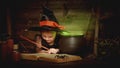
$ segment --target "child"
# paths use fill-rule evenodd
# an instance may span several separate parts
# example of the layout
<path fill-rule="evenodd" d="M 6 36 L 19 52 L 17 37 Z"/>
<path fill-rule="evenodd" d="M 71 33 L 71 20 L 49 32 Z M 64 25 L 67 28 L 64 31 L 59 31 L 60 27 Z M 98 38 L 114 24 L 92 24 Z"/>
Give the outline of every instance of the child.
<path fill-rule="evenodd" d="M 60 36 L 59 32 L 64 29 L 64 27 L 58 24 L 58 23 L 52 12 L 52 10 L 51 12 L 48 8 L 44 7 L 43 8 L 43 15 L 39 23 L 40 27 L 30 28 L 37 31 L 40 31 L 40 35 L 36 35 L 35 38 L 36 38 L 36 42 L 39 43 L 35 46 L 37 46 L 36 51 L 42 53 L 44 53 L 55 54 L 59 52 L 58 45 L 59 38 Z M 43 48 L 42 46 L 44 46 L 48 48 L 48 49 Z"/>

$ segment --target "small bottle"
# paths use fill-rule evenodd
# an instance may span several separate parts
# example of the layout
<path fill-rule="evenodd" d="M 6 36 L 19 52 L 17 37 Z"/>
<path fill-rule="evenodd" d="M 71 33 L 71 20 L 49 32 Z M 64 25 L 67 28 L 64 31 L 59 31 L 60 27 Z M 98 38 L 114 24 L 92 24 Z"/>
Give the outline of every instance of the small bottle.
<path fill-rule="evenodd" d="M 13 61 L 15 61 L 16 62 L 20 60 L 20 58 L 19 47 L 18 49 L 19 45 L 18 44 L 14 44 L 13 49 Z"/>

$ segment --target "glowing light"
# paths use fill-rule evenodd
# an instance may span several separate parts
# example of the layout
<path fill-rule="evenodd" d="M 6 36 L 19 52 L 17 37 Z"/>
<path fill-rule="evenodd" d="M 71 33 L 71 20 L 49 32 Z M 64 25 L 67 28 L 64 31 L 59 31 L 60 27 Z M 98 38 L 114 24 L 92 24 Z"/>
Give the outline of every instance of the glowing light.
<path fill-rule="evenodd" d="M 66 36 L 73 36 L 84 35 L 82 31 L 63 31 L 61 34 L 61 35 Z"/>

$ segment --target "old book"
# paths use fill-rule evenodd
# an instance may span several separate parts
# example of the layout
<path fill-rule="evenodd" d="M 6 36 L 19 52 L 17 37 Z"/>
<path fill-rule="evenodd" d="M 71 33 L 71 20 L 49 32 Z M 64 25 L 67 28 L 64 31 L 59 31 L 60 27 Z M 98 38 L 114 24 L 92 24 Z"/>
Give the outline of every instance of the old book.
<path fill-rule="evenodd" d="M 82 60 L 82 58 L 80 56 L 67 54 L 54 54 L 40 53 L 21 53 L 21 59 L 30 60 L 41 61 L 39 60 L 50 62 L 61 63 L 66 62 L 75 61 Z"/>

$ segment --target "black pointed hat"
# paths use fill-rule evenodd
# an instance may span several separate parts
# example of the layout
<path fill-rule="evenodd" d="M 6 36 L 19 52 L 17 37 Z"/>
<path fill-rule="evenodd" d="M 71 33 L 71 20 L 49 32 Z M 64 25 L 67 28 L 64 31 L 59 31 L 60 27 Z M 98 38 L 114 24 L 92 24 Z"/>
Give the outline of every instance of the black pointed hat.
<path fill-rule="evenodd" d="M 42 6 L 43 11 L 42 16 L 40 21 L 45 21 L 46 20 L 53 21 L 59 24 L 53 12 L 53 11 L 48 8 L 44 6 Z"/>
<path fill-rule="evenodd" d="M 29 30 L 36 31 L 41 31 L 44 30 L 42 31 L 46 30 L 57 31 L 63 30 L 65 28 L 63 26 L 59 25 L 59 24 L 55 16 L 54 15 L 53 11 L 52 11 L 48 8 L 44 6 L 42 6 L 43 11 L 40 22 L 39 23 L 40 27 L 33 27 L 29 28 Z"/>

